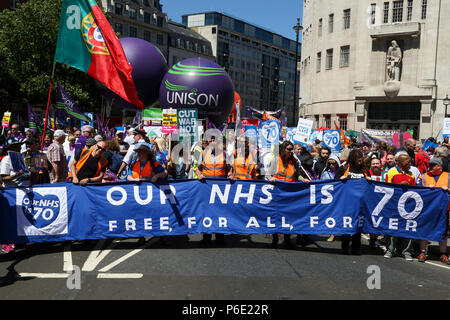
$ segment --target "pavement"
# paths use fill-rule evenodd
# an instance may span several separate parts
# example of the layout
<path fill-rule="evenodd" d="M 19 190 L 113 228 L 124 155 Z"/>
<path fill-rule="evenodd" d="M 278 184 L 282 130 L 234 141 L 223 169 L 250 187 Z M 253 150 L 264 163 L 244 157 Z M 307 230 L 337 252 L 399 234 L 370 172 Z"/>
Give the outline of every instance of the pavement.
<path fill-rule="evenodd" d="M 383 248 L 369 248 L 367 237 L 362 238 L 363 245 L 361 255 L 345 255 L 341 254 L 339 236 L 332 242 L 327 241 L 328 235 L 311 236 L 314 242 L 306 246 L 299 246 L 294 250 L 285 248 L 281 242 L 277 249 L 272 248 L 270 235 L 226 235 L 226 246 L 216 246 L 214 240 L 210 248 L 200 245 L 201 235 L 190 235 L 159 238 L 93 240 L 58 243 L 37 243 L 18 246 L 16 252 L 0 255 L 0 299 L 79 300 L 108 300 L 112 299 L 129 300 L 345 300 L 450 300 L 450 265 L 445 265 L 439 261 L 437 242 L 430 244 L 430 259 L 422 264 L 416 260 L 409 262 L 399 256 L 389 259 L 383 257 Z"/>

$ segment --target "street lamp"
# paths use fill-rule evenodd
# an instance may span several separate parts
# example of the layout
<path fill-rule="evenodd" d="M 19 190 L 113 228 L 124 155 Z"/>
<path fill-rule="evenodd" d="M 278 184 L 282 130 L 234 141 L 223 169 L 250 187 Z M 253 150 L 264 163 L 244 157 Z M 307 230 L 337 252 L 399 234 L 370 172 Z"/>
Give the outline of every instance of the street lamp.
<path fill-rule="evenodd" d="M 448 114 L 447 110 L 449 103 L 450 105 L 450 100 L 448 96 L 448 94 L 447 94 L 445 99 L 443 99 L 443 103 L 445 107 L 445 112 L 446 116 Z"/>
<path fill-rule="evenodd" d="M 297 73 L 298 53 L 299 32 L 304 29 L 303 28 L 300 24 L 300 18 L 297 18 L 297 23 L 293 28 L 296 33 L 296 47 L 295 64 L 294 83 L 294 97 L 293 102 L 294 100 L 293 111 L 293 119 L 295 123 L 295 113 L 297 102 Z"/>
<path fill-rule="evenodd" d="M 285 107 L 285 81 L 281 80 L 280 81 L 279 79 L 278 84 L 282 83 L 283 85 L 283 95 L 282 102 L 282 106 Z"/>

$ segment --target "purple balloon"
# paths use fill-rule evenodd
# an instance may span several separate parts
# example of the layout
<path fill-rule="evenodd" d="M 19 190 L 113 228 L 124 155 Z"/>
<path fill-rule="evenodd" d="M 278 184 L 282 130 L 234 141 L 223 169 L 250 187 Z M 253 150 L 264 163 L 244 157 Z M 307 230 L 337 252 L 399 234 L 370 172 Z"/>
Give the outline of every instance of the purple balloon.
<path fill-rule="evenodd" d="M 223 68 L 210 60 L 202 58 L 191 58 L 179 62 L 170 68 L 162 80 L 159 92 L 159 97 L 161 108 L 198 108 L 199 118 L 203 119 L 207 118 L 213 122 L 215 126 L 219 126 L 225 122 L 233 107 L 234 101 L 234 89 L 232 81 L 229 76 Z"/>
<path fill-rule="evenodd" d="M 128 61 L 132 67 L 132 77 L 134 82 L 140 99 L 144 104 L 144 106 L 149 106 L 158 100 L 159 94 L 159 88 L 162 80 L 168 69 L 167 63 L 165 58 L 158 48 L 152 44 L 144 40 L 137 38 L 120 38 L 119 40 L 122 46 Z M 113 106 L 119 106 L 123 108 L 137 109 L 135 107 L 99 83 L 97 83 L 100 92 L 110 103 L 114 98 Z"/>

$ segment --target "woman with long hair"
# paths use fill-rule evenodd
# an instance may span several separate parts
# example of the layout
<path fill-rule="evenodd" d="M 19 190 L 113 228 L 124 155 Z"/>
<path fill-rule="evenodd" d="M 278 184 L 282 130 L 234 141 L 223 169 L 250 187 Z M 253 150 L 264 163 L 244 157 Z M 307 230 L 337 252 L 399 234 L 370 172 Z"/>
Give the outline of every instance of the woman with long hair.
<path fill-rule="evenodd" d="M 368 177 L 364 170 L 363 161 L 363 151 L 359 149 L 355 149 L 350 152 L 348 159 L 348 164 L 339 168 L 335 175 L 335 179 L 358 179 Z M 357 233 L 353 235 L 341 235 L 342 247 L 342 253 L 347 255 L 350 245 L 350 241 L 352 242 L 352 246 L 351 253 L 354 255 L 360 255 L 361 239 L 361 233 Z"/>

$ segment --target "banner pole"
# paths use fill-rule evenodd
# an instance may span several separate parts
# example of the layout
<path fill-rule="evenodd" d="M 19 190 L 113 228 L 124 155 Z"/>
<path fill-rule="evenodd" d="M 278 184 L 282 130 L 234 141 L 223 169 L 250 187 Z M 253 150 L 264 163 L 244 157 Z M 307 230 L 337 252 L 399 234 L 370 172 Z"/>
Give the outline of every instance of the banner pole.
<path fill-rule="evenodd" d="M 45 135 L 48 122 L 49 107 L 51 99 L 51 94 L 54 77 L 56 62 L 53 62 L 53 67 L 52 72 L 50 85 L 49 89 L 47 105 L 46 112 L 46 116 L 44 126 L 42 139 L 41 146 L 41 152 L 43 151 Z"/>

